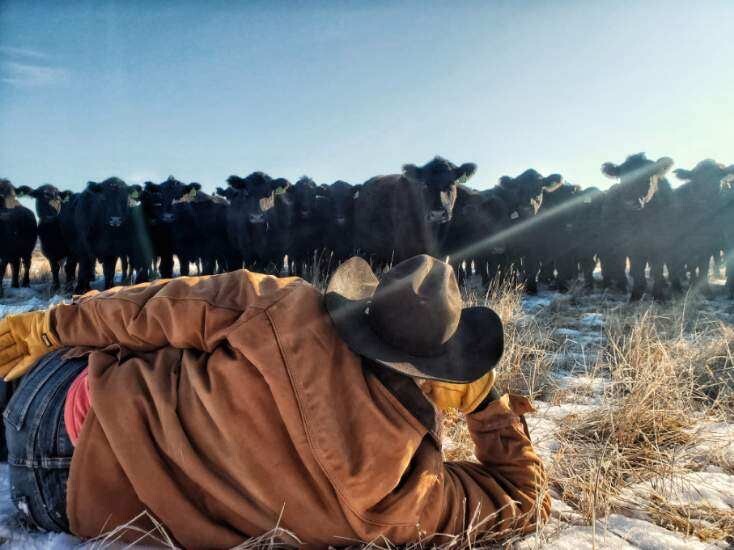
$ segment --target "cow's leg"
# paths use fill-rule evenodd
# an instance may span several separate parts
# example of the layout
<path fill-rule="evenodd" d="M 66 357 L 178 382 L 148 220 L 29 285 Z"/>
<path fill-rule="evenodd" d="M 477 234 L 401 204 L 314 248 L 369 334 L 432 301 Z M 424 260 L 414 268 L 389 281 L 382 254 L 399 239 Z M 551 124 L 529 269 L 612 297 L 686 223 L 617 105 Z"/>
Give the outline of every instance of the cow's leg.
<path fill-rule="evenodd" d="M 709 275 L 710 257 L 707 255 L 701 257 L 698 263 L 697 285 L 703 295 L 710 298 L 712 295 L 711 288 L 709 284 Z"/>
<path fill-rule="evenodd" d="M 650 271 L 653 282 L 652 292 L 654 301 L 655 300 L 661 301 L 665 299 L 665 291 L 667 287 L 664 276 L 664 262 L 656 260 L 651 262 L 650 266 Z"/>
<path fill-rule="evenodd" d="M 160 274 L 161 278 L 168 279 L 172 278 L 173 274 L 173 256 L 169 254 L 166 254 L 161 256 L 159 267 Z"/>
<path fill-rule="evenodd" d="M 20 262 L 21 264 L 20 258 L 17 257 L 12 259 L 10 263 L 11 269 L 11 284 L 12 288 L 20 288 Z"/>
<path fill-rule="evenodd" d="M 557 282 L 558 290 L 562 292 L 567 292 L 576 281 L 578 278 L 578 264 L 573 256 L 565 256 L 556 262 L 557 276 Z"/>
<path fill-rule="evenodd" d="M 682 293 L 682 283 L 681 279 L 683 275 L 683 267 L 679 259 L 673 258 L 667 262 L 668 272 L 668 277 L 671 289 L 674 294 L 678 294 Z"/>
<path fill-rule="evenodd" d="M 129 256 L 123 254 L 120 259 L 121 260 L 122 278 L 122 284 L 130 284 L 132 275 L 132 268 Z"/>
<path fill-rule="evenodd" d="M 114 287 L 114 278 L 116 265 L 118 257 L 114 256 L 105 256 L 102 261 L 103 265 L 104 283 L 104 290 Z"/>
<path fill-rule="evenodd" d="M 612 288 L 624 293 L 628 291 L 628 284 L 625 272 L 625 256 L 614 253 L 607 253 L 602 259 L 602 269 L 605 288 Z"/>
<path fill-rule="evenodd" d="M 79 267 L 76 287 L 74 291 L 75 294 L 83 294 L 90 290 L 90 284 L 93 278 L 95 263 L 95 259 L 92 257 L 84 257 L 79 260 Z"/>
<path fill-rule="evenodd" d="M 550 261 L 543 261 L 540 270 L 538 278 L 539 282 L 548 285 L 552 285 L 555 281 L 555 272 L 557 267 L 556 262 Z"/>
<path fill-rule="evenodd" d="M 637 301 L 641 299 L 646 290 L 647 284 L 645 274 L 646 258 L 639 256 L 630 256 L 630 275 L 633 281 L 633 285 L 630 297 L 630 301 Z"/>
<path fill-rule="evenodd" d="M 187 257 L 179 255 L 178 257 L 180 266 L 180 276 L 189 276 L 190 270 L 190 259 Z"/>
<path fill-rule="evenodd" d="M 49 259 L 49 263 L 51 271 L 52 277 L 52 286 L 51 290 L 55 292 L 60 289 L 60 282 L 59 275 L 61 266 L 59 259 Z"/>
<path fill-rule="evenodd" d="M 22 283 L 23 288 L 30 288 L 30 275 L 32 259 L 32 255 L 28 255 L 21 259 L 24 269 L 24 273 Z"/>
<path fill-rule="evenodd" d="M 580 259 L 580 265 L 581 271 L 583 275 L 585 288 L 592 290 L 594 286 L 594 281 L 593 274 L 596 263 L 596 261 L 594 257 L 585 256 Z"/>
<path fill-rule="evenodd" d="M 523 274 L 525 281 L 525 285 L 526 291 L 530 294 L 537 294 L 538 289 L 537 282 L 537 276 L 539 268 L 539 258 L 532 253 L 525 256 L 523 268 Z"/>
<path fill-rule="evenodd" d="M 722 269 L 724 265 L 723 259 L 720 250 L 714 250 L 712 254 L 713 266 L 713 273 L 716 278 L 722 278 Z"/>
<path fill-rule="evenodd" d="M 66 258 L 64 267 L 65 277 L 65 290 L 69 292 L 73 289 L 73 284 L 76 278 L 76 272 L 78 261 L 74 258 L 70 256 Z"/>
<path fill-rule="evenodd" d="M 456 262 L 453 266 L 457 282 L 460 288 L 463 288 L 466 284 L 466 279 L 467 279 L 464 267 L 462 262 Z"/>
<path fill-rule="evenodd" d="M 3 284 L 3 280 L 5 276 L 9 262 L 8 261 L 4 259 L 0 259 L 0 297 L 4 297 Z"/>
<path fill-rule="evenodd" d="M 726 287 L 728 292 L 728 296 L 730 299 L 734 299 L 734 248 L 727 248 L 725 252 L 726 272 Z"/>

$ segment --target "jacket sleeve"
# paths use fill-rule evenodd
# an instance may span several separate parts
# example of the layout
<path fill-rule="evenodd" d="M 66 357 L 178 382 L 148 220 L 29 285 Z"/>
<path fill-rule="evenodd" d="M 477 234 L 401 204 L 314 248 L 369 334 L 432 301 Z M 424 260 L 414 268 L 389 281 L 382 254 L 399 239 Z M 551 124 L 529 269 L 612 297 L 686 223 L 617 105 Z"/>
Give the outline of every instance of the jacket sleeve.
<path fill-rule="evenodd" d="M 475 445 L 475 453 L 479 463 L 465 462 L 445 462 L 443 511 L 437 532 L 448 534 L 459 534 L 472 525 L 477 529 L 479 535 L 491 538 L 503 538 L 514 533 L 527 533 L 546 521 L 550 512 L 550 498 L 547 492 L 547 483 L 542 461 L 534 450 L 522 415 L 533 410 L 528 400 L 519 396 L 506 394 L 498 400 L 491 403 L 483 410 L 467 416 L 467 420 L 470 433 Z"/>
<path fill-rule="evenodd" d="M 210 352 L 228 336 L 234 326 L 260 312 L 267 304 L 272 302 L 287 284 L 296 279 L 280 279 L 241 270 L 221 275 L 204 277 L 187 277 L 86 294 L 71 304 L 57 306 L 52 311 L 52 324 L 62 344 L 69 346 L 83 346 L 99 348 L 114 344 L 136 351 L 150 351 L 166 346 L 184 349 L 194 349 Z"/>

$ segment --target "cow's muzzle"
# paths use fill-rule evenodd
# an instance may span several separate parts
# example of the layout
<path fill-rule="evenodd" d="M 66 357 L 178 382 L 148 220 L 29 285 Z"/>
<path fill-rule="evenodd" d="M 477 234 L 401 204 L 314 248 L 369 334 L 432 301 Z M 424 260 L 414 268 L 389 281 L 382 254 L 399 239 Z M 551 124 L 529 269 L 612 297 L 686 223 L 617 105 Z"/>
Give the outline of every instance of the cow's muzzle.
<path fill-rule="evenodd" d="M 428 212 L 426 218 L 429 223 L 433 223 L 440 224 L 447 223 L 449 220 L 449 216 L 447 212 L 443 210 L 432 210 Z"/>

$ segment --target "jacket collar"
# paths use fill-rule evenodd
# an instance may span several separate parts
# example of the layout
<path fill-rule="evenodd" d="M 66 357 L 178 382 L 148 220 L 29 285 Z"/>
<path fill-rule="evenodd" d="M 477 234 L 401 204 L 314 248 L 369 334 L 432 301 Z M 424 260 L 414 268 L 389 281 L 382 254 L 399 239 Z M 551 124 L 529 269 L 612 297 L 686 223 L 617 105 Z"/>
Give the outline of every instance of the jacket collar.
<path fill-rule="evenodd" d="M 362 362 L 365 372 L 375 376 L 402 405 L 427 429 L 437 445 L 441 446 L 440 428 L 441 424 L 438 411 L 416 384 L 410 377 L 384 367 L 375 364 L 369 360 L 363 357 Z"/>

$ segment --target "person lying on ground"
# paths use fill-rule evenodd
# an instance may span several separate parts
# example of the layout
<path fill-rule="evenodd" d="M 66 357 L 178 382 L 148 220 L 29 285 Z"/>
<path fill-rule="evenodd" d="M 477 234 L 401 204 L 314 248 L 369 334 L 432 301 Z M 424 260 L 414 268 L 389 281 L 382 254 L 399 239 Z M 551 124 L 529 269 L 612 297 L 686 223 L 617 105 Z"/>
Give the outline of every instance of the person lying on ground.
<path fill-rule="evenodd" d="M 279 526 L 314 548 L 383 538 L 399 544 L 461 533 L 473 524 L 476 536 L 496 539 L 533 530 L 548 517 L 550 505 L 542 462 L 533 449 L 523 415 L 533 409 L 526 398 L 496 391 L 494 369 L 503 352 L 503 329 L 499 317 L 487 307 L 465 307 L 451 266 L 423 254 L 396 265 L 379 280 L 365 261 L 355 257 L 336 269 L 325 294 L 299 278 L 278 278 L 242 270 L 217 276 L 181 278 L 88 294 L 50 310 L 7 317 L 0 322 L 0 373 L 10 379 L 24 375 L 4 411 L 13 501 L 28 522 L 44 530 L 67 531 L 87 539 L 127 524 L 123 540 L 137 540 L 157 522 L 177 545 L 189 548 L 227 548 Z M 444 462 L 441 451 L 440 411 L 462 410 L 474 442 L 477 462 Z"/>

